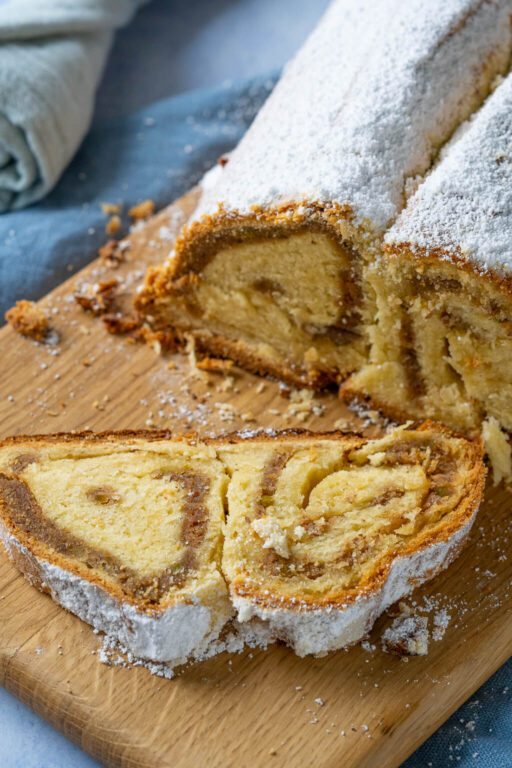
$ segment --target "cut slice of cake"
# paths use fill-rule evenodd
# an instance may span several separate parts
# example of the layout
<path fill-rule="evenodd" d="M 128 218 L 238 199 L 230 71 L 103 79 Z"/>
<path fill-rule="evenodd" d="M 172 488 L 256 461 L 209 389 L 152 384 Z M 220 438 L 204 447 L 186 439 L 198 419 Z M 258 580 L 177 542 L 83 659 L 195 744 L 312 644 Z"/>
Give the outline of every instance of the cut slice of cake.
<path fill-rule="evenodd" d="M 241 623 L 256 617 L 268 622 L 271 633 L 289 644 L 298 655 L 320 654 L 352 644 L 363 637 L 383 610 L 443 569 L 458 555 L 470 530 L 481 497 L 485 478 L 481 444 L 456 437 L 441 427 L 428 423 L 417 429 L 401 427 L 374 441 L 341 434 L 280 436 L 217 448 L 232 477 L 228 489 L 229 513 L 222 567 L 229 583 L 231 597 Z"/>
<path fill-rule="evenodd" d="M 110 433 L 11 438 L 0 444 L 0 536 L 9 555 L 29 580 L 69 610 L 108 635 L 139 658 L 175 665 L 213 653 L 224 625 L 238 612 L 242 639 L 253 626 L 265 640 L 278 637 L 289 643 L 298 654 L 322 654 L 359 640 L 382 610 L 448 565 L 464 545 L 480 500 L 485 476 L 481 445 L 452 435 L 442 427 L 427 424 L 418 429 L 402 427 L 375 441 L 344 433 L 250 433 L 200 441 L 194 437 L 172 437 L 167 433 Z"/>
<path fill-rule="evenodd" d="M 10 557 L 29 580 L 74 614 L 115 639 L 138 658 L 176 665 L 205 653 L 233 612 L 220 568 L 224 519 L 224 500 L 228 477 L 211 447 L 182 439 L 167 439 L 168 435 L 125 433 L 96 435 L 86 434 L 12 438 L 3 442 L 0 448 L 0 536 Z"/>
<path fill-rule="evenodd" d="M 370 364 L 351 378 L 343 389 L 343 397 L 369 401 L 393 418 L 434 418 L 462 431 L 477 430 L 482 422 L 489 424 L 484 434 L 491 455 L 496 454 L 497 426 L 512 433 L 512 75 L 508 75 L 482 107 L 445 149 L 438 165 L 418 190 L 385 238 L 387 258 L 368 272 L 376 294 L 377 308 Z M 511 479 L 510 449 L 507 462 L 500 461 L 500 473 Z"/>
<path fill-rule="evenodd" d="M 375 316 L 375 295 L 364 274 L 379 252 L 383 235 L 456 127 L 484 102 L 496 75 L 506 73 L 512 48 L 511 0 L 429 0 L 335 1 L 285 73 L 239 145 L 205 185 L 200 204 L 166 264 L 149 270 L 144 288 L 136 300 L 136 309 L 153 330 L 182 342 L 187 334 L 194 337 L 198 350 L 233 359 L 253 371 L 270 374 L 299 385 L 319 386 L 342 380 L 368 360 L 369 330 Z"/>

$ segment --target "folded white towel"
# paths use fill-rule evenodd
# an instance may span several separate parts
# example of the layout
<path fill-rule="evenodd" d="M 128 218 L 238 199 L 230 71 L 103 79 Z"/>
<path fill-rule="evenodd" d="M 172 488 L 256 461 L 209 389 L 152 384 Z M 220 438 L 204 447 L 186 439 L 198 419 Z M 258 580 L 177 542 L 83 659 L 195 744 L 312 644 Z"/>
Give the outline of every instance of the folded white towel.
<path fill-rule="evenodd" d="M 40 198 L 51 189 L 77 149 L 89 126 L 93 109 L 95 91 L 108 53 L 114 30 L 127 22 L 138 7 L 148 0 L 0 0 L 0 212 L 25 206 Z"/>

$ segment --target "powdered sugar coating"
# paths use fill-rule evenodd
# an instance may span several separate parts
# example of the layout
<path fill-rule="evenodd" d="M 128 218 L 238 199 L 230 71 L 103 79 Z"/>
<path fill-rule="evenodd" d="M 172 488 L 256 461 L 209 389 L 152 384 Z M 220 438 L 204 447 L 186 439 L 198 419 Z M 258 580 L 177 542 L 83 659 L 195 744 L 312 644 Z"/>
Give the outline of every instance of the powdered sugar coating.
<path fill-rule="evenodd" d="M 408 243 L 414 249 L 440 248 L 448 255 L 460 255 L 472 261 L 483 271 L 493 270 L 499 273 L 509 272 L 512 267 L 512 74 L 496 90 L 447 150 L 443 159 L 412 198 L 407 207 L 385 238 L 388 244 Z"/>
<path fill-rule="evenodd" d="M 512 0 L 431 0 L 427 3 L 422 0 L 364 0 L 355 4 L 352 0 L 335 0 L 312 35 L 285 71 L 283 77 L 227 163 L 217 184 L 209 184 L 196 215 L 215 212 L 222 201 L 225 210 L 248 213 L 253 205 L 269 207 L 282 203 L 302 201 L 348 205 L 355 211 L 356 221 L 369 223 L 373 231 L 382 232 L 403 208 L 407 181 L 427 171 L 436 152 L 460 122 L 478 106 L 487 89 L 489 76 L 506 68 L 511 44 L 509 15 L 512 10 Z M 483 88 L 481 96 L 476 93 L 485 69 Z"/>
<path fill-rule="evenodd" d="M 416 587 L 445 568 L 452 562 L 469 533 L 476 516 L 476 509 L 472 518 L 447 541 L 438 542 L 406 557 L 400 557 L 395 560 L 385 581 L 380 590 L 364 596 L 342 609 L 301 611 L 300 606 L 296 609 L 263 608 L 248 598 L 233 594 L 231 598 L 238 612 L 238 619 L 242 622 L 258 617 L 268 623 L 271 633 L 288 643 L 299 656 L 319 655 L 354 644 L 368 632 L 379 615 L 395 602 L 412 592 Z"/>
<path fill-rule="evenodd" d="M 190 602 L 177 602 L 162 612 L 146 613 L 125 602 L 119 601 L 100 587 L 40 558 L 36 558 L 0 523 L 0 539 L 10 557 L 18 564 L 20 559 L 31 564 L 31 569 L 37 571 L 37 585 L 48 588 L 53 599 L 65 608 L 96 629 L 105 633 L 138 658 L 158 662 L 165 662 L 170 668 L 184 663 L 189 659 L 205 656 L 211 644 L 215 642 L 232 612 L 224 592 L 219 590 L 215 612 L 201 600 L 202 595 L 198 590 Z M 28 571 L 26 575 L 32 583 L 35 577 Z"/>

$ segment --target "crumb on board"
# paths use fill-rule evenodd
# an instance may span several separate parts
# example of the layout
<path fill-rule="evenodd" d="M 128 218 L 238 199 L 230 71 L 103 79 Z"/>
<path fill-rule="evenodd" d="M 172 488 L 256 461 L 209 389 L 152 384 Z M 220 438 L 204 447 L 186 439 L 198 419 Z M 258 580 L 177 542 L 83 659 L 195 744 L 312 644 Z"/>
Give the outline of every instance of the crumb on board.
<path fill-rule="evenodd" d="M 119 231 L 121 227 L 121 218 L 117 215 L 112 215 L 108 220 L 105 226 L 105 230 L 107 235 L 112 235 Z"/>
<path fill-rule="evenodd" d="M 217 390 L 224 392 L 229 392 L 234 390 L 235 380 L 233 376 L 227 374 L 222 380 L 222 381 L 217 384 Z"/>
<path fill-rule="evenodd" d="M 318 402 L 315 398 L 315 391 L 308 389 L 290 389 L 286 396 L 290 401 L 287 412 L 288 418 L 293 417 L 302 422 L 312 416 L 322 416 L 325 411 L 325 405 Z"/>
<path fill-rule="evenodd" d="M 155 207 L 155 203 L 151 200 L 148 199 L 134 206 L 129 209 L 129 216 L 135 221 L 143 220 L 149 217 L 154 213 Z"/>
<path fill-rule="evenodd" d="M 428 652 L 428 641 L 429 637 L 428 626 L 428 618 L 423 616 L 398 616 L 384 632 L 382 636 L 382 649 L 387 653 L 399 656 L 411 656 L 426 655 Z"/>
<path fill-rule="evenodd" d="M 16 305 L 8 310 L 5 315 L 5 319 L 16 332 L 24 336 L 39 342 L 45 341 L 50 331 L 49 321 L 47 315 L 44 310 L 37 306 L 34 302 L 26 300 L 16 301 Z"/>
<path fill-rule="evenodd" d="M 119 285 L 118 280 L 114 279 L 109 281 L 92 284 L 85 284 L 78 290 L 74 294 L 75 301 L 86 311 L 91 312 L 95 317 L 112 311 Z"/>
<path fill-rule="evenodd" d="M 233 367 L 233 361 L 228 359 L 214 358 L 215 357 L 206 356 L 201 359 L 196 361 L 196 367 L 200 369 L 200 370 L 217 373 L 222 373 L 229 370 Z"/>
<path fill-rule="evenodd" d="M 186 342 L 185 351 L 188 357 L 189 367 L 189 376 L 200 378 L 206 380 L 207 376 L 205 371 L 200 369 L 197 364 L 198 360 L 197 361 L 196 342 L 194 336 L 191 334 L 185 334 L 185 338 Z"/>
<path fill-rule="evenodd" d="M 106 266 L 111 267 L 116 267 L 124 260 L 123 251 L 118 240 L 110 239 L 104 245 L 99 248 L 99 256 Z"/>
<path fill-rule="evenodd" d="M 109 216 L 118 215 L 121 211 L 121 204 L 117 204 L 108 202 L 102 202 L 100 205 L 102 211 L 104 215 Z"/>
<path fill-rule="evenodd" d="M 107 312 L 102 315 L 102 321 L 104 324 L 107 331 L 114 335 L 121 335 L 140 331 L 140 321 L 134 316 L 124 316 L 118 313 L 113 313 Z"/>

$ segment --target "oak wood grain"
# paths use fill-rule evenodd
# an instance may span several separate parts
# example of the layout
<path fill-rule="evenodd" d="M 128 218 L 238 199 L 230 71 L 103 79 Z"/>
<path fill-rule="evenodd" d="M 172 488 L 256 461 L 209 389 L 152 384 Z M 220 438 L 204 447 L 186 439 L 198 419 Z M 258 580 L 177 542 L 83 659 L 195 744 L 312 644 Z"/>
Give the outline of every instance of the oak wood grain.
<path fill-rule="evenodd" d="M 407 602 L 427 609 L 431 630 L 436 610 L 445 607 L 451 617 L 444 639 L 431 643 L 428 656 L 404 661 L 381 652 L 379 638 L 390 617 L 381 617 L 366 644 L 319 659 L 299 659 L 284 647 L 222 655 L 182 670 L 172 681 L 153 676 L 145 669 L 104 665 L 96 655 L 101 639 L 86 625 L 31 587 L 0 552 L 0 683 L 104 765 L 128 768 L 208 768 L 313 765 L 323 768 L 395 768 L 507 659 L 512 638 L 511 563 L 510 559 L 511 498 L 505 489 L 488 488 L 471 540 L 459 559 L 433 583 L 417 590 Z M 107 334 L 101 322 L 78 309 L 72 298 L 74 286 L 118 277 L 123 300 L 127 307 L 148 263 L 162 261 L 172 247 L 171 232 L 179 227 L 195 202 L 191 194 L 161 213 L 136 233 L 119 269 L 108 269 L 98 260 L 42 300 L 62 341 L 53 348 L 19 337 L 8 327 L 0 331 L 2 362 L 0 374 L 1 435 L 91 428 L 96 430 L 155 426 L 203 432 L 258 426 L 330 428 L 340 418 L 360 429 L 364 426 L 331 392 L 315 399 L 321 407 L 302 421 L 277 385 L 234 369 L 230 379 L 218 374 L 193 375 L 185 356 L 161 357 L 150 347 Z M 436 605 L 429 612 L 425 599 Z"/>

